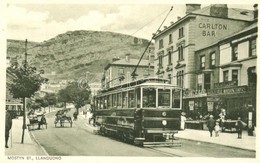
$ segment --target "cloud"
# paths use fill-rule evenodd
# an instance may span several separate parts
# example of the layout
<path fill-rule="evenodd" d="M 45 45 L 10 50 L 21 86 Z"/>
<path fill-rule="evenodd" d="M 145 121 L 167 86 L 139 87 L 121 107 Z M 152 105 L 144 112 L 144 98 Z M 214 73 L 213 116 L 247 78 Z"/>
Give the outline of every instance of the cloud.
<path fill-rule="evenodd" d="M 78 30 L 99 30 L 116 32 L 121 33 L 132 34 L 138 30 L 150 20 L 158 15 L 158 11 L 162 11 L 169 7 L 166 5 L 118 5 L 116 10 L 114 5 L 112 10 L 117 12 L 108 12 L 111 10 L 106 9 L 107 12 L 104 12 L 105 5 L 100 5 L 80 16 L 66 19 L 62 21 L 58 21 L 54 19 L 58 15 L 52 15 L 47 10 L 42 10 L 37 12 L 36 10 L 29 11 L 24 7 L 19 7 L 14 5 L 10 5 L 7 10 L 7 32 L 8 30 L 7 36 L 8 38 L 17 39 L 23 39 L 28 38 L 29 40 L 40 41 L 46 40 L 54 37 L 59 34 L 67 31 Z M 140 32 L 143 37 L 151 37 L 151 29 L 144 31 Z M 85 7 L 89 9 L 89 5 Z M 102 8 L 99 11 L 98 8 Z"/>
<path fill-rule="evenodd" d="M 133 35 L 139 37 L 150 39 L 155 32 L 170 9 L 171 5 L 170 4 L 158 5 L 159 4 L 151 5 L 144 4 L 136 5 L 137 4 L 129 5 L 122 4 L 112 5 L 91 5 L 83 4 L 79 7 L 78 5 L 69 7 L 69 5 L 61 5 L 60 9 L 57 9 L 58 5 L 51 5 L 51 4 L 43 6 L 34 4 L 36 5 L 10 5 L 7 9 L 7 38 L 24 40 L 26 38 L 29 40 L 41 42 L 52 38 L 59 34 L 69 31 L 78 30 L 97 30 L 108 31 Z M 173 11 L 171 12 L 163 25 L 169 26 L 171 21 L 176 21 L 177 16 L 183 16 L 185 11 L 185 5 L 174 5 Z"/>

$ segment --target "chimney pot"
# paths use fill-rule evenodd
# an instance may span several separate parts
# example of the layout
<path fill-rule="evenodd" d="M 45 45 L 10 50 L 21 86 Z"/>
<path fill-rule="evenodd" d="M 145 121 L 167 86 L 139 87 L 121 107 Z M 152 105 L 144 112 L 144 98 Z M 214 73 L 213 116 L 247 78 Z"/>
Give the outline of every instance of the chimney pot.
<path fill-rule="evenodd" d="M 180 17 L 179 15 L 177 18 L 178 20 L 182 18 Z"/>
<path fill-rule="evenodd" d="M 254 19 L 257 19 L 258 17 L 258 4 L 254 4 L 253 8 L 254 6 Z"/>
<path fill-rule="evenodd" d="M 188 14 L 194 11 L 201 9 L 201 4 L 186 4 L 186 14 Z"/>
<path fill-rule="evenodd" d="M 129 56 L 130 56 L 129 52 L 128 54 L 125 54 L 126 59 L 125 57 L 126 62 L 129 62 L 130 60 Z"/>

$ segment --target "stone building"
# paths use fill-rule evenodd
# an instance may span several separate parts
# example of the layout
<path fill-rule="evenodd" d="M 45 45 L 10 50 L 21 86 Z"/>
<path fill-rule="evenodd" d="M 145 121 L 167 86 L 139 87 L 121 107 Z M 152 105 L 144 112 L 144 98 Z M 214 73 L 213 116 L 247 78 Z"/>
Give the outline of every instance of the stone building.
<path fill-rule="evenodd" d="M 104 73 L 102 80 L 102 88 L 108 88 L 112 87 L 129 82 L 133 80 L 131 75 L 133 72 L 139 61 L 139 59 L 136 59 L 130 58 L 130 54 L 126 54 L 124 59 L 114 58 L 112 63 L 108 64 L 105 68 Z M 153 76 L 154 69 L 153 62 L 153 56 L 150 56 L 150 60 L 141 60 L 136 72 L 137 75 L 136 80 L 148 77 L 152 75 Z"/>
<path fill-rule="evenodd" d="M 155 43 L 155 74 L 161 78 L 168 78 L 173 85 L 176 85 L 186 89 L 196 89 L 196 68 L 195 51 L 208 46 L 222 39 L 227 36 L 231 35 L 240 31 L 246 27 L 249 26 L 253 19 L 253 11 L 238 9 L 228 8 L 227 5 L 211 5 L 202 9 L 200 4 L 186 4 L 186 15 L 178 20 L 177 22 L 173 22 L 170 26 L 166 27 L 154 35 Z"/>

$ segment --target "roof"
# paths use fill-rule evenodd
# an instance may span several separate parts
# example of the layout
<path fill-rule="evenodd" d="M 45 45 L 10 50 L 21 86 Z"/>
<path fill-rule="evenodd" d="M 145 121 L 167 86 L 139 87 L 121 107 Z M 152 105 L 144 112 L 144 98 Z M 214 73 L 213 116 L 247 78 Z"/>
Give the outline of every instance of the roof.
<path fill-rule="evenodd" d="M 236 8 L 228 8 L 228 15 L 227 19 L 235 19 L 239 20 L 252 21 L 253 19 L 253 10 L 240 9 Z M 192 14 L 197 14 L 201 15 L 210 16 L 210 8 L 214 5 L 211 5 L 206 7 L 199 9 L 201 10 L 197 10 L 190 13 Z"/>
<path fill-rule="evenodd" d="M 254 18 L 253 10 L 240 9 L 236 8 L 228 8 L 228 17 L 226 18 L 221 18 L 224 19 L 231 19 L 245 21 L 252 21 L 254 20 L 253 16 Z M 198 10 L 192 12 L 186 15 L 180 19 L 176 22 L 172 24 L 167 28 L 163 29 L 160 33 L 158 33 L 153 37 L 154 39 L 170 29 L 183 21 L 189 18 L 195 17 L 197 15 L 201 15 L 213 17 L 214 16 L 210 16 L 210 8 L 213 6 L 211 5 L 206 7 L 205 7 Z"/>
<path fill-rule="evenodd" d="M 126 59 L 121 59 L 113 62 L 109 64 L 104 68 L 107 69 L 112 65 L 119 65 L 132 66 L 136 66 L 138 64 L 139 60 L 140 59 L 131 59 L 133 58 L 129 59 L 129 61 L 126 61 Z M 149 60 L 146 60 L 142 59 L 139 64 L 139 66 L 149 66 Z M 152 64 L 151 66 L 153 66 Z"/>

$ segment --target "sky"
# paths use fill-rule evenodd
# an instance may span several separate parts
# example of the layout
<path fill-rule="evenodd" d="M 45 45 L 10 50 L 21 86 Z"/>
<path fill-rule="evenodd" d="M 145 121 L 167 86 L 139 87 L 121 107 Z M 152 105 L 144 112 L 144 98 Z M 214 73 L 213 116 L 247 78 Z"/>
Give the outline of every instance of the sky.
<path fill-rule="evenodd" d="M 23 40 L 28 39 L 28 41 L 42 42 L 52 38 L 60 34 L 68 31 L 81 30 L 109 31 L 131 35 L 136 37 L 145 38 L 149 40 L 152 38 L 152 32 L 154 34 L 173 5 L 173 10 L 171 11 L 161 29 L 165 26 L 169 26 L 171 21 L 176 21 L 178 16 L 183 17 L 185 14 L 185 4 L 178 4 L 169 3 L 175 1 L 168 1 L 168 3 L 151 3 L 150 2 L 144 3 L 132 3 L 132 1 L 127 1 L 130 3 L 92 3 L 76 3 L 72 4 L 64 3 L 34 3 L 30 1 L 27 3 L 14 3 L 6 3 L 6 35 L 7 39 L 14 39 Z M 253 11 L 253 4 L 247 5 L 228 5 L 229 7 L 249 9 Z M 209 5 L 207 4 L 202 4 L 201 8 Z"/>

